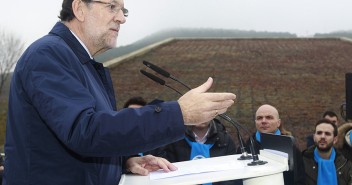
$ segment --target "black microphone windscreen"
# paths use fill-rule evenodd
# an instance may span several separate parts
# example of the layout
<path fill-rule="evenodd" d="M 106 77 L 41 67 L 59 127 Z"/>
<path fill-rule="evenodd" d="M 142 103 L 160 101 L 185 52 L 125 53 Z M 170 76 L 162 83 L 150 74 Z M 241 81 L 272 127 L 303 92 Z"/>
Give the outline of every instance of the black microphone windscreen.
<path fill-rule="evenodd" d="M 154 81 L 162 85 L 165 85 L 165 81 L 154 75 L 143 70 L 140 70 L 141 73 Z"/>
<path fill-rule="evenodd" d="M 159 67 L 149 62 L 144 60 L 143 63 L 145 65 L 161 75 L 168 78 L 170 77 L 170 73 L 169 73 L 163 69 L 162 69 Z"/>

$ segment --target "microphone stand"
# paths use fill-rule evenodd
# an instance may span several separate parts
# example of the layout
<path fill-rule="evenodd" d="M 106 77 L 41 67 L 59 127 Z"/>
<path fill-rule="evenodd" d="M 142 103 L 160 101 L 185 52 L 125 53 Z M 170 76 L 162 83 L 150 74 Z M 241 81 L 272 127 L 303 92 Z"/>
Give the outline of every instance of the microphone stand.
<path fill-rule="evenodd" d="M 219 115 L 221 118 L 229 122 L 235 127 L 238 134 L 242 156 L 237 160 L 244 160 L 253 159 L 253 162 L 246 164 L 250 166 L 262 165 L 267 163 L 267 161 L 261 161 L 255 151 L 254 144 L 253 140 L 248 130 L 246 129 L 240 124 L 236 121 L 236 122 L 232 120 L 229 116 L 224 113 Z M 167 78 L 170 78 L 186 87 L 189 91 L 190 90 L 192 89 L 184 83 L 179 80 L 171 75 L 170 74 L 170 73 L 159 67 L 149 62 L 144 60 L 143 64 L 150 68 L 159 74 Z M 249 136 L 250 144 L 250 148 L 252 155 L 252 156 L 248 155 L 248 154 L 245 149 L 243 142 L 243 140 L 240 134 L 239 130 L 238 126 L 239 127 L 246 131 Z M 149 78 L 158 83 L 161 85 L 166 86 L 171 89 L 175 91 L 182 96 L 183 94 L 178 91 L 170 86 L 166 85 L 165 81 L 156 76 L 149 73 L 143 70 L 140 70 L 140 72 Z"/>
<path fill-rule="evenodd" d="M 256 154 L 254 146 L 254 142 L 251 136 L 250 135 L 249 131 L 236 121 L 235 121 L 228 116 L 229 115 L 224 114 L 220 114 L 219 116 L 231 123 L 234 126 L 238 129 L 237 127 L 239 127 L 246 131 L 249 136 L 250 144 L 250 148 L 252 155 L 251 157 L 250 155 L 246 156 L 246 153 L 248 152 L 245 151 L 243 143 L 242 142 L 241 149 L 242 154 L 241 157 L 237 159 L 240 160 L 254 159 L 253 160 L 253 162 L 246 164 L 250 166 L 263 165 L 267 163 L 267 161 L 265 161 L 259 160 L 259 156 Z M 243 151 L 242 149 L 243 147 Z"/>
<path fill-rule="evenodd" d="M 248 160 L 254 158 L 250 155 L 249 155 L 245 149 L 243 141 L 243 139 L 240 134 L 240 133 L 239 129 L 237 125 L 238 124 L 240 123 L 235 123 L 230 117 L 225 114 L 221 114 L 218 116 L 225 120 L 229 122 L 235 127 L 238 134 L 237 135 L 238 139 L 240 143 L 240 147 L 241 153 L 242 155 L 237 159 L 240 160 Z"/>

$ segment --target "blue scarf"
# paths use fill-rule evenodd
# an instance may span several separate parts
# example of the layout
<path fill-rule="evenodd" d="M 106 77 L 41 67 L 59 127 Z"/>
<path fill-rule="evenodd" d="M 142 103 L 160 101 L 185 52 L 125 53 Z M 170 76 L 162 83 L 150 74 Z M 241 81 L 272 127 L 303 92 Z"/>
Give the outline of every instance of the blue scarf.
<path fill-rule="evenodd" d="M 186 136 L 185 139 L 190 146 L 191 148 L 191 153 L 190 160 L 193 160 L 205 158 L 209 158 L 210 156 L 210 148 L 215 144 L 204 144 L 196 142 L 194 142 L 190 141 Z"/>
<path fill-rule="evenodd" d="M 352 132 L 350 132 L 350 142 L 352 145 Z"/>
<path fill-rule="evenodd" d="M 190 160 L 195 160 L 199 159 L 208 158 L 210 157 L 210 148 L 215 144 L 204 144 L 196 142 L 194 142 L 190 141 L 186 136 L 185 139 L 190 146 L 191 148 L 191 153 Z M 202 184 L 205 185 L 210 185 L 213 183 L 205 183 L 207 184 Z"/>
<path fill-rule="evenodd" d="M 330 159 L 326 160 L 321 158 L 317 150 L 317 148 L 315 148 L 314 153 L 314 160 L 317 162 L 318 166 L 318 174 L 317 185 L 337 185 L 337 179 L 336 170 L 334 162 L 336 154 L 334 148 L 332 148 L 332 152 L 330 156 Z"/>
<path fill-rule="evenodd" d="M 257 129 L 256 133 L 255 137 L 256 135 L 256 140 L 259 142 L 261 142 L 261 136 L 259 131 Z M 277 129 L 274 134 L 277 135 L 281 135 L 281 133 L 279 129 Z"/>

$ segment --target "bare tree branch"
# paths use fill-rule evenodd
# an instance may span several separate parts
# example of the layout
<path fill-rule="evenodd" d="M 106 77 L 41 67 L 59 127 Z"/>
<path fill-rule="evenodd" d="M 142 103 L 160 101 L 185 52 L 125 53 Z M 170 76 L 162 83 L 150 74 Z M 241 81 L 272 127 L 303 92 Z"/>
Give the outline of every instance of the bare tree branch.
<path fill-rule="evenodd" d="M 13 68 L 23 51 L 24 45 L 24 43 L 18 38 L 13 34 L 5 31 L 4 30 L 0 30 L 0 80 L 0 95 L 2 91 L 7 80 L 13 69 Z"/>

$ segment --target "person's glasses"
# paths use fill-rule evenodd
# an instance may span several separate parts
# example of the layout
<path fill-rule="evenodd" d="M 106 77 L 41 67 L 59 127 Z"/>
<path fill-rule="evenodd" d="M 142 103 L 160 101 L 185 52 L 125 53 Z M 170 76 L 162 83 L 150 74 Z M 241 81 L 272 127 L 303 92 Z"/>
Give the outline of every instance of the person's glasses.
<path fill-rule="evenodd" d="M 128 17 L 128 13 L 129 13 L 127 9 L 123 7 L 121 7 L 113 3 L 111 3 L 100 1 L 92 1 L 89 3 L 97 3 L 107 5 L 107 6 L 110 10 L 112 13 L 116 13 L 117 14 L 121 9 L 122 11 L 124 16 L 127 17 Z"/>

